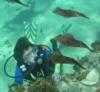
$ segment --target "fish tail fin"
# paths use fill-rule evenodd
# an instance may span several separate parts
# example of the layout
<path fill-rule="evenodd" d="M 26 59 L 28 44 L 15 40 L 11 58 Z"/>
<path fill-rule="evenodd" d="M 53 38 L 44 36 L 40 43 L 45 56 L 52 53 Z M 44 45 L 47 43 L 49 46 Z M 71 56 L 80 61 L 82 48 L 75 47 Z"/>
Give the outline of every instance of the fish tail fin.
<path fill-rule="evenodd" d="M 93 49 L 87 46 L 85 47 L 91 52 L 95 52 Z"/>
<path fill-rule="evenodd" d="M 87 69 L 85 67 L 81 65 L 78 61 L 74 60 L 72 60 L 73 64 L 74 64 L 82 68 L 83 69 Z"/>
<path fill-rule="evenodd" d="M 83 17 L 87 19 L 88 19 L 90 18 L 85 15 L 86 14 L 79 13 L 79 16 Z"/>
<path fill-rule="evenodd" d="M 91 49 L 88 50 L 91 52 L 95 52 L 95 50 Z"/>
<path fill-rule="evenodd" d="M 27 4 L 21 3 L 23 2 L 16 2 L 19 4 L 25 7 L 29 7 L 29 5 Z"/>
<path fill-rule="evenodd" d="M 83 69 L 87 69 L 85 67 L 80 64 L 80 63 L 76 61 L 76 62 L 74 63 Z"/>
<path fill-rule="evenodd" d="M 83 17 L 87 19 L 88 19 L 90 18 L 85 15 L 83 13 L 82 16 Z"/>

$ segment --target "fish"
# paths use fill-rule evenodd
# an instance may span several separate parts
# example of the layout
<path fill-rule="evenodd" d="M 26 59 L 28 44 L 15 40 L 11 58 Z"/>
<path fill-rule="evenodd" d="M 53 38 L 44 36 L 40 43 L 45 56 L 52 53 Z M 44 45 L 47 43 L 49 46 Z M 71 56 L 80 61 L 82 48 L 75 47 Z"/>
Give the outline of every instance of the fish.
<path fill-rule="evenodd" d="M 66 18 L 75 17 L 79 17 L 80 16 L 84 18 L 89 19 L 89 17 L 88 17 L 84 14 L 77 11 L 76 11 L 69 9 L 63 9 L 59 7 L 55 7 L 57 8 L 53 10 L 53 14 L 54 13 L 58 15 L 62 16 Z"/>
<path fill-rule="evenodd" d="M 82 66 L 79 62 L 72 58 L 71 57 L 63 56 L 61 52 L 59 51 L 55 51 L 50 55 L 48 56 L 47 60 L 48 60 L 55 64 L 74 64 L 80 67 L 81 68 L 86 69 L 86 68 Z"/>
<path fill-rule="evenodd" d="M 75 39 L 75 37 L 71 34 L 67 33 L 63 35 L 59 35 L 54 38 L 54 40 L 56 40 L 65 46 L 70 47 L 68 46 L 76 47 L 85 48 L 92 52 L 94 51 L 90 48 L 83 42 L 79 40 Z"/>
<path fill-rule="evenodd" d="M 29 5 L 24 3 L 19 0 L 6 0 L 10 2 L 19 4 L 25 7 L 29 7 Z"/>

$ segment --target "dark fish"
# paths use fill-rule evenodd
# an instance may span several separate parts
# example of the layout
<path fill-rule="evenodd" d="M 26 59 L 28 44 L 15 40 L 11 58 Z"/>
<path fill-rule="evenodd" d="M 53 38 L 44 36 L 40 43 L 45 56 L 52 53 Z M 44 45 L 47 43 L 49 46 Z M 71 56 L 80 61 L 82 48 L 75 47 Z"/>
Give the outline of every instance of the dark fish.
<path fill-rule="evenodd" d="M 10 2 L 17 3 L 25 7 L 29 7 L 29 5 L 27 4 L 22 3 L 20 0 L 7 0 Z"/>
<path fill-rule="evenodd" d="M 65 46 L 72 46 L 77 47 L 86 48 L 90 51 L 94 51 L 93 50 L 89 48 L 86 44 L 81 41 L 78 40 L 74 38 L 74 36 L 70 34 L 66 34 L 64 35 L 59 35 L 54 38 L 54 39 L 58 41 Z"/>
<path fill-rule="evenodd" d="M 85 69 L 80 63 L 72 58 L 64 56 L 59 52 L 61 51 L 55 51 L 48 57 L 48 61 L 49 60 L 55 64 L 59 63 L 62 64 L 74 64 L 84 69 Z"/>
<path fill-rule="evenodd" d="M 67 18 L 74 17 L 79 17 L 79 16 L 89 19 L 85 14 L 72 10 L 68 9 L 63 9 L 59 7 L 58 7 L 52 12 L 54 13 L 62 16 Z"/>

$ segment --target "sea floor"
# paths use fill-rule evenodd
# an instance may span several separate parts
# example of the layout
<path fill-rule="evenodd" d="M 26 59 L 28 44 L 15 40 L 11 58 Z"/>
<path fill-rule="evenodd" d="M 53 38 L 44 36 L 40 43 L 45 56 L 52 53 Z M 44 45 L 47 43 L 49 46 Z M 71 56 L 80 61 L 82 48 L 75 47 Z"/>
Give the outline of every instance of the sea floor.
<path fill-rule="evenodd" d="M 9 56 L 13 54 L 13 50 L 17 39 L 28 34 L 30 35 L 33 31 L 33 35 L 35 35 L 34 39 L 34 43 L 39 44 L 46 44 L 50 46 L 51 46 L 50 41 L 50 39 L 60 34 L 63 34 L 64 30 L 70 25 L 72 26 L 65 32 L 74 35 L 75 38 L 82 41 L 86 44 L 91 48 L 91 44 L 96 40 L 100 40 L 100 0 L 90 0 L 92 1 L 86 0 L 28 0 L 22 0 L 22 1 L 27 3 L 30 4 L 30 8 L 24 7 L 15 3 L 11 3 L 6 1 L 7 0 L 0 0 L 0 92 L 8 92 L 8 85 L 12 84 L 14 81 L 14 79 L 12 79 L 6 76 L 4 72 L 4 66 L 5 62 Z M 86 19 L 81 17 L 65 18 L 61 16 L 54 14 L 53 11 L 56 7 L 60 7 L 66 9 L 72 9 L 81 12 L 85 14 L 90 18 L 88 19 Z M 80 48 L 62 47 L 60 50 L 64 55 L 72 57 L 76 59 L 86 56 L 91 54 L 91 52 L 86 49 Z M 9 74 L 14 75 L 15 68 L 16 62 L 14 59 L 11 59 L 7 66 L 7 72 L 9 72 Z M 67 74 L 72 74 L 77 71 L 74 70 L 72 65 L 66 65 L 64 64 L 62 68 L 63 70 L 63 74 L 69 73 Z M 79 92 L 89 92 L 89 91 L 91 87 L 85 86 L 83 91 L 76 91 Z M 93 86 L 92 91 L 90 92 L 95 92 L 95 90 L 97 86 Z M 71 90 L 67 91 L 60 91 L 63 92 L 77 92 L 68 88 Z M 73 87 L 74 88 L 75 88 L 74 85 L 69 84 Z M 77 85 L 76 83 L 75 86 Z"/>

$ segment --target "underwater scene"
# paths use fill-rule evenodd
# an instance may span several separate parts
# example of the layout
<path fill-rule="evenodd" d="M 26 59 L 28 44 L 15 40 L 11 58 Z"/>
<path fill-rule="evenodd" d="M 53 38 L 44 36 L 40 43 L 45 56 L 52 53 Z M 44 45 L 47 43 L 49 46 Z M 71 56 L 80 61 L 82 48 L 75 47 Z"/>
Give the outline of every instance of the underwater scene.
<path fill-rule="evenodd" d="M 0 17 L 0 92 L 100 92 L 100 9 L 100 0 L 0 0 L 0 12 L 1 10 Z"/>

